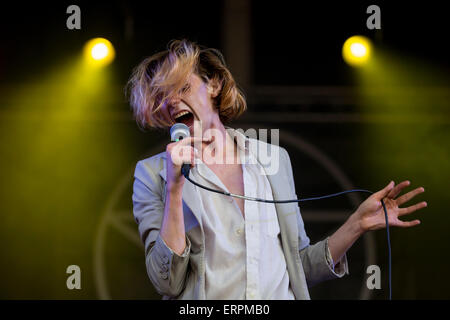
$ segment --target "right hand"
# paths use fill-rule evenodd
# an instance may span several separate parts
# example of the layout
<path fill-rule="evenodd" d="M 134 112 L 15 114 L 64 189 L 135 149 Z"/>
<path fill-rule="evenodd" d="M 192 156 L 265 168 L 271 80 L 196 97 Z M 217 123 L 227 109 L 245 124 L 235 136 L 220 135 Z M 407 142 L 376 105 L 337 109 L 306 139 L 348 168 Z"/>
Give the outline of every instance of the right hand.
<path fill-rule="evenodd" d="M 193 142 L 202 142 L 208 140 L 200 137 L 188 137 L 179 141 L 168 144 L 166 148 L 166 155 L 167 159 L 166 168 L 166 172 L 168 188 L 169 191 L 181 190 L 183 186 L 185 179 L 181 173 L 181 168 L 184 163 L 189 163 L 193 168 L 195 165 L 194 160 L 195 154 L 195 150 L 193 146 Z"/>

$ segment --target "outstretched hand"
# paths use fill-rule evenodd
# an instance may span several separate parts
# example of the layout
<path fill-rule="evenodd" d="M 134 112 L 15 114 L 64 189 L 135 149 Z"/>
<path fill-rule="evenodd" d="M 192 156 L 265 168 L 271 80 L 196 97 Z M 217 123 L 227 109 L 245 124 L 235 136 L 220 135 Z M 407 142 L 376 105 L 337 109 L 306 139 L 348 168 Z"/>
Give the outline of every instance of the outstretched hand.
<path fill-rule="evenodd" d="M 392 180 L 385 188 L 373 194 L 360 205 L 355 213 L 358 220 L 363 231 L 375 230 L 383 228 L 386 226 L 385 216 L 381 201 L 383 198 L 387 212 L 389 226 L 406 227 L 411 227 L 420 224 L 420 220 L 406 221 L 399 220 L 399 217 L 410 214 L 427 206 L 425 201 L 412 205 L 408 207 L 400 208 L 400 206 L 414 198 L 415 196 L 424 192 L 424 188 L 420 187 L 413 190 L 400 196 L 399 195 L 405 187 L 410 185 L 410 181 L 404 181 L 395 186 L 394 182 Z"/>

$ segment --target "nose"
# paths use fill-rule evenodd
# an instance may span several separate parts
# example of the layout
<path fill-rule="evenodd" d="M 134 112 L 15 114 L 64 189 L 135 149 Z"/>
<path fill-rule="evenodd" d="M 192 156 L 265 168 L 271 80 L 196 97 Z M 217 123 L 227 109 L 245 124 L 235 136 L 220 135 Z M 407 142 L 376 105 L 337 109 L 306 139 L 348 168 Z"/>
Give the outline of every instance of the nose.
<path fill-rule="evenodd" d="M 169 102 L 172 107 L 174 107 L 178 106 L 178 105 L 181 101 L 181 99 L 179 95 L 175 95 L 177 96 L 172 97 Z"/>
<path fill-rule="evenodd" d="M 172 98 L 170 102 L 173 106 L 177 106 L 181 101 L 181 100 L 179 96 Z"/>

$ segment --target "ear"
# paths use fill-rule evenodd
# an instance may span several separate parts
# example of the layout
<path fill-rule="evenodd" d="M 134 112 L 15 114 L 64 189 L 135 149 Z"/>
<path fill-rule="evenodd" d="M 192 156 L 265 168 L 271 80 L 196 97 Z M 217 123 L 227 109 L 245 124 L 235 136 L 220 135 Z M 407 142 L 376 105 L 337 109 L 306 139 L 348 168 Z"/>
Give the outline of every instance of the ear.
<path fill-rule="evenodd" d="M 211 79 L 208 84 L 207 87 L 208 92 L 211 96 L 212 98 L 216 98 L 219 94 L 222 88 L 222 83 L 216 79 Z"/>

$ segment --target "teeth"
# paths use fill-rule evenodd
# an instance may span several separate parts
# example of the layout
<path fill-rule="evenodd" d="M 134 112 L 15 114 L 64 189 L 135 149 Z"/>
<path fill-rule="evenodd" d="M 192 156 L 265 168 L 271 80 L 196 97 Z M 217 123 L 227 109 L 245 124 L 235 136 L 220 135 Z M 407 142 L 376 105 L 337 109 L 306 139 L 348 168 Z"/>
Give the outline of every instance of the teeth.
<path fill-rule="evenodd" d="M 176 119 L 180 117 L 189 113 L 188 111 L 183 111 L 179 113 L 175 116 L 175 120 Z"/>

